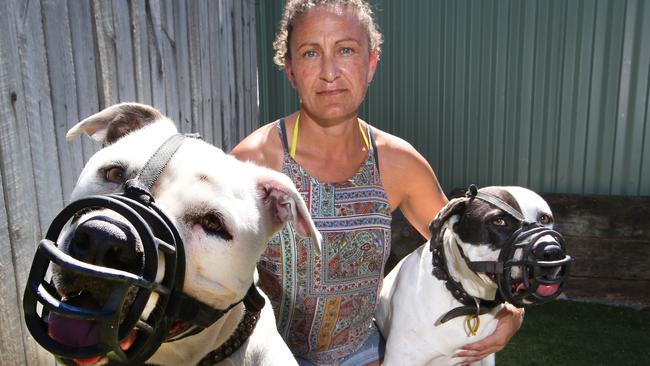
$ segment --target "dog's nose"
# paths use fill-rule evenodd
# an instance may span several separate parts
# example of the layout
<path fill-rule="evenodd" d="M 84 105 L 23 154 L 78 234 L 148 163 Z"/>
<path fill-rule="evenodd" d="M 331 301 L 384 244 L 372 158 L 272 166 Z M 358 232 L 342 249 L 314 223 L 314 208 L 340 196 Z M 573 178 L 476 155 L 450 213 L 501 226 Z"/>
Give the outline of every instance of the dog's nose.
<path fill-rule="evenodd" d="M 551 241 L 541 241 L 543 242 L 536 243 L 533 249 L 533 254 L 537 260 L 550 261 L 560 260 L 560 259 L 564 258 L 564 254 L 561 248 L 557 242 Z"/>
<path fill-rule="evenodd" d="M 143 261 L 143 254 L 136 244 L 135 236 L 127 226 L 108 217 L 102 216 L 95 216 L 80 224 L 77 228 L 69 244 L 68 249 L 69 254 L 75 258 L 84 262 L 126 271 L 133 273 L 140 273 Z"/>

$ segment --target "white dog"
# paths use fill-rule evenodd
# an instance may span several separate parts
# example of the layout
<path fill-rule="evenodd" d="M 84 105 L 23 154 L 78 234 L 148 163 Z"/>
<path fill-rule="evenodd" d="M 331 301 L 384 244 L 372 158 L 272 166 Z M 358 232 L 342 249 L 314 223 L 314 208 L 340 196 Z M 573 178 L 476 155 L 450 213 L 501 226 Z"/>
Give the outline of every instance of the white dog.
<path fill-rule="evenodd" d="M 155 203 L 170 219 L 176 227 L 184 245 L 185 269 L 182 291 L 188 297 L 199 301 L 207 309 L 225 309 L 223 316 L 196 335 L 192 327 L 171 342 L 166 339 L 146 362 L 161 365 L 214 364 L 214 360 L 203 358 L 229 339 L 244 316 L 244 303 L 240 302 L 253 283 L 256 263 L 270 237 L 288 221 L 292 221 L 300 233 L 311 236 L 318 251 L 321 237 L 315 228 L 303 201 L 288 177 L 280 173 L 236 160 L 219 149 L 196 138 L 185 138 L 150 188 Z M 126 181 L 136 175 L 154 153 L 169 137 L 178 133 L 174 123 L 149 106 L 132 103 L 125 103 L 110 107 L 80 122 L 69 131 L 67 136 L 70 140 L 84 133 L 106 146 L 92 157 L 83 169 L 71 197 L 72 201 L 88 196 L 123 192 Z M 134 224 L 117 214 L 99 208 L 89 212 L 77 214 L 57 240 L 62 251 L 78 260 L 135 273 L 140 271 L 143 244 Z M 227 359 L 219 363 L 226 365 L 296 365 L 294 357 L 277 332 L 271 306 L 267 300 L 251 336 Z M 90 304 L 101 308 L 111 293 L 100 280 L 90 280 L 54 267 L 53 280 L 64 305 L 82 307 Z M 56 341 L 72 347 L 88 346 L 101 340 L 99 326 L 91 321 L 79 321 L 51 313 L 47 332 Z M 127 353 L 144 333 L 142 328 L 121 339 L 118 346 Z M 156 292 L 149 298 L 141 319 L 153 316 L 158 298 Z M 89 358 L 77 357 L 74 362 L 81 364 L 106 364 L 107 357 L 98 356 Z M 159 263 L 157 281 L 165 275 L 164 263 Z M 125 302 L 124 311 L 135 301 L 131 295 Z M 164 262 L 165 258 L 158 249 L 158 262 Z"/>
<path fill-rule="evenodd" d="M 456 365 L 462 360 L 454 356 L 463 345 L 479 340 L 492 333 L 496 327 L 495 314 L 502 309 L 504 300 L 520 305 L 556 298 L 568 270 L 569 257 L 564 254 L 563 238 L 551 229 L 553 221 L 551 210 L 544 200 L 532 191 L 518 187 L 488 187 L 451 201 L 441 211 L 432 225 L 432 239 L 400 261 L 384 280 L 376 318 L 379 327 L 387 342 L 384 365 Z M 474 365 L 494 365 L 493 355 Z"/>

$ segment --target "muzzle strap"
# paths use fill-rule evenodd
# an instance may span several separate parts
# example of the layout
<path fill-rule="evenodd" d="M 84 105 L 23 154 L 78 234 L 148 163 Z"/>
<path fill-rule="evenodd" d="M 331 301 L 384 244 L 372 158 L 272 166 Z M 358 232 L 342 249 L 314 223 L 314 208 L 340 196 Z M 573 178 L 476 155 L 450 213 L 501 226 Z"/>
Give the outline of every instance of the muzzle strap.
<path fill-rule="evenodd" d="M 150 189 L 157 180 L 167 164 L 183 142 L 185 136 L 181 134 L 175 134 L 167 139 L 157 150 L 138 173 L 135 178 L 141 182 L 146 188 Z"/>
<path fill-rule="evenodd" d="M 498 274 L 503 273 L 504 269 L 504 263 L 500 262 L 488 261 L 470 261 L 464 256 L 466 263 L 470 269 L 476 273 L 493 273 Z"/>
<path fill-rule="evenodd" d="M 478 191 L 477 187 L 472 184 L 467 191 L 466 196 L 470 199 L 477 198 L 484 201 L 489 203 L 494 206 L 505 211 L 520 222 L 529 223 L 529 222 L 522 214 L 500 198 L 494 195 L 484 192 Z"/>
<path fill-rule="evenodd" d="M 125 195 L 135 199 L 146 204 L 153 202 L 153 197 L 150 191 L 153 186 L 166 166 L 183 142 L 186 137 L 196 137 L 199 135 L 191 134 L 187 135 L 181 134 L 175 134 L 168 138 L 156 151 L 149 159 L 135 177 L 129 180 L 125 184 Z"/>
<path fill-rule="evenodd" d="M 224 309 L 215 309 L 183 293 L 175 293 L 177 310 L 176 319 L 182 321 L 194 324 L 204 329 L 212 325 L 232 309 L 244 300 L 243 298 L 230 305 Z"/>

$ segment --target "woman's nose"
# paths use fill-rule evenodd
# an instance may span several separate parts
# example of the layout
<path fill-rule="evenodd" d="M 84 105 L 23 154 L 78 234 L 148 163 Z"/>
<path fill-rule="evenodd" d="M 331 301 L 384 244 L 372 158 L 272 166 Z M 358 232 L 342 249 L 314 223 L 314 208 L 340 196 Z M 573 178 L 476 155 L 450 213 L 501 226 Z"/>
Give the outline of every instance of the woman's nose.
<path fill-rule="evenodd" d="M 338 78 L 339 74 L 339 68 L 336 60 L 334 56 L 329 55 L 325 55 L 322 59 L 321 69 L 320 76 L 321 79 L 327 82 L 332 82 Z"/>

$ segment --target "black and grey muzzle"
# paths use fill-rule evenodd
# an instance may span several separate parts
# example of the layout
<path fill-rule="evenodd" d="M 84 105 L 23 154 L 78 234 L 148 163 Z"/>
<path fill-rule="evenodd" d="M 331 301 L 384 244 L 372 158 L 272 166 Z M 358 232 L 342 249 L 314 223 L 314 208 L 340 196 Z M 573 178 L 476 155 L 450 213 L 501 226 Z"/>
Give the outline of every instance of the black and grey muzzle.
<path fill-rule="evenodd" d="M 513 233 L 506 241 L 500 251 L 497 261 L 468 261 L 469 268 L 478 273 L 487 273 L 493 276 L 498 286 L 501 297 L 516 306 L 521 306 L 549 301 L 558 297 L 562 291 L 565 282 L 568 277 L 572 258 L 566 254 L 566 245 L 563 236 L 555 230 L 543 226 L 535 222 L 530 222 L 520 213 L 498 197 L 485 192 L 477 192 L 476 187 L 471 187 L 467 194 L 470 199 L 474 198 L 483 200 L 511 215 L 521 223 L 521 228 Z"/>

